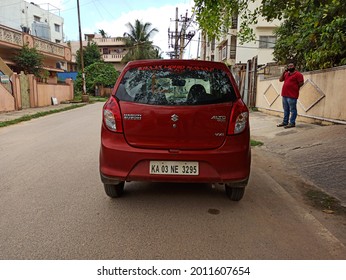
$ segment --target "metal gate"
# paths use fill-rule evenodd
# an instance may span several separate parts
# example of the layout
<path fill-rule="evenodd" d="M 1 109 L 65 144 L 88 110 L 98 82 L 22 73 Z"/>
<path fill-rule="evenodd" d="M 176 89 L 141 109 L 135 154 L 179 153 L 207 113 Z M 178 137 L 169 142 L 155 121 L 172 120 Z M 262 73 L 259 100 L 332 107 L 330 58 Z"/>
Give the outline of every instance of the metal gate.
<path fill-rule="evenodd" d="M 257 77 L 257 56 L 250 60 L 245 64 L 237 64 L 233 66 L 232 71 L 238 84 L 239 90 L 243 100 L 247 105 L 249 107 L 254 107 L 256 103 Z"/>
<path fill-rule="evenodd" d="M 20 75 L 19 74 L 20 81 L 20 85 L 21 99 L 22 109 L 30 108 L 30 91 L 28 79 L 27 75 L 25 75 L 22 71 Z"/>

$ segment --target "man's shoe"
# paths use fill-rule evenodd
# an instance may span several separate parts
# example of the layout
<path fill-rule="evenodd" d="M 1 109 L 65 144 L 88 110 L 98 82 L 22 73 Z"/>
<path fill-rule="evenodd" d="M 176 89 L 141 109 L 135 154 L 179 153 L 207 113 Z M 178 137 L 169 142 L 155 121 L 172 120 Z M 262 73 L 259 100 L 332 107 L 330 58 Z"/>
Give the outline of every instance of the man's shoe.
<path fill-rule="evenodd" d="M 287 124 L 282 122 L 282 123 L 277 124 L 277 127 L 280 127 L 287 126 Z"/>
<path fill-rule="evenodd" d="M 290 128 L 296 127 L 295 126 L 295 124 L 293 124 L 289 123 L 288 125 L 284 126 L 285 129 Z"/>

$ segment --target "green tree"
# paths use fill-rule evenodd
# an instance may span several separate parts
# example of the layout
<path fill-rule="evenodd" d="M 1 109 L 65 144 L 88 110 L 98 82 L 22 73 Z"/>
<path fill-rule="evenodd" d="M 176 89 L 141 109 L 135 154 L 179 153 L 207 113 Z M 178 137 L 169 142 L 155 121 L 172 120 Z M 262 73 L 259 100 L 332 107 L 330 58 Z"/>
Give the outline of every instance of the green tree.
<path fill-rule="evenodd" d="M 26 43 L 19 52 L 14 58 L 14 60 L 19 68 L 24 71 L 25 74 L 34 74 L 35 76 L 39 76 L 42 68 L 44 58 L 42 54 L 37 51 L 36 48 L 30 48 Z"/>
<path fill-rule="evenodd" d="M 158 47 L 154 46 L 152 41 L 150 41 L 151 36 L 153 36 L 155 32 L 159 31 L 155 28 L 150 29 L 152 24 L 147 22 L 143 24 L 140 20 L 136 20 L 134 26 L 130 23 L 125 24 L 129 28 L 129 32 L 125 32 L 123 36 L 129 49 L 128 53 L 125 56 L 122 61 L 125 63 L 132 60 L 148 59 L 161 58 L 161 54 L 158 52 L 160 51 Z"/>
<path fill-rule="evenodd" d="M 92 94 L 95 92 L 95 86 L 101 87 L 99 86 L 108 87 L 113 87 L 119 75 L 119 74 L 115 69 L 112 64 L 110 64 L 103 62 L 95 62 L 85 68 L 85 73 L 86 87 L 87 93 Z M 76 79 L 75 86 L 77 92 L 82 90 L 82 74 L 83 73 L 79 72 Z"/>
<path fill-rule="evenodd" d="M 324 2 L 329 1 L 342 1 L 340 0 L 268 0 L 261 0 L 261 5 L 256 5 L 257 0 L 195 0 L 194 10 L 196 15 L 196 18 L 200 26 L 207 34 L 209 38 L 218 38 L 226 32 L 227 32 L 232 23 L 232 16 L 239 16 L 241 20 L 241 25 L 239 28 L 239 36 L 242 42 L 254 40 L 251 25 L 257 23 L 259 18 L 262 17 L 268 21 L 271 21 L 275 19 L 287 19 L 301 12 L 301 9 L 310 3 Z"/>
<path fill-rule="evenodd" d="M 274 56 L 278 62 L 285 63 L 292 61 L 299 65 L 301 69 L 308 70 L 323 69 L 346 64 L 346 3 L 336 0 L 327 0 L 323 1 L 311 1 L 301 8 L 301 12 L 297 13 L 291 13 L 281 26 L 277 29 L 276 33 L 279 38 L 274 49 Z"/>
<path fill-rule="evenodd" d="M 93 63 L 102 61 L 102 60 L 98 45 L 96 43 L 92 42 L 88 42 L 87 46 L 83 48 L 83 52 L 84 66 L 85 68 Z M 81 69 L 81 61 L 80 50 L 77 50 L 76 55 L 76 61 L 78 69 Z"/>
<path fill-rule="evenodd" d="M 197 21 L 202 30 L 207 34 L 209 38 L 218 38 L 227 32 L 232 23 L 232 16 L 242 15 L 241 17 L 243 22 L 247 23 L 250 22 L 250 18 L 254 18 L 254 16 L 251 16 L 248 7 L 248 2 L 252 2 L 255 0 L 195 0 L 194 12 L 195 12 Z M 241 37 L 242 41 L 247 41 L 253 38 L 249 25 L 244 24 L 240 29 L 242 30 L 237 34 Z"/>
<path fill-rule="evenodd" d="M 227 31 L 231 25 L 230 15 L 240 15 L 242 23 L 239 29 L 239 38 L 240 43 L 250 41 L 254 39 L 253 33 L 250 26 L 255 25 L 260 17 L 270 21 L 277 19 L 283 20 L 283 23 L 276 32 L 278 39 L 274 51 L 274 58 L 281 63 L 285 63 L 292 61 L 299 65 L 302 70 L 310 70 L 321 69 L 346 64 L 346 51 L 344 46 L 346 45 L 346 1 L 340 0 L 262 0 L 261 5 L 254 9 L 249 9 L 250 5 L 256 0 L 195 0 L 195 7 L 196 17 L 200 26 L 207 34 L 209 38 L 217 38 Z"/>

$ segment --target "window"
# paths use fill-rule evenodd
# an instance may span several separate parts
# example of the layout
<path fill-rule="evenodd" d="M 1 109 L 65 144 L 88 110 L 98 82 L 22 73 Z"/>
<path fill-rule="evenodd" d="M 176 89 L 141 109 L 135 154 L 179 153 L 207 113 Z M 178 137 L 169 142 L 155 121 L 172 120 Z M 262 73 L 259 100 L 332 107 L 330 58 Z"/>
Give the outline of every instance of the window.
<path fill-rule="evenodd" d="M 54 24 L 55 30 L 56 32 L 60 32 L 60 25 L 56 24 Z"/>
<path fill-rule="evenodd" d="M 270 49 L 274 48 L 275 44 L 277 39 L 276 36 L 259 36 L 259 48 L 263 48 Z"/>
<path fill-rule="evenodd" d="M 39 22 L 40 22 L 40 19 L 42 19 L 38 16 L 34 16 L 34 21 Z"/>
<path fill-rule="evenodd" d="M 56 38 L 55 43 L 61 43 L 61 40 L 57 40 Z"/>
<path fill-rule="evenodd" d="M 227 58 L 227 41 L 226 43 L 222 48 L 221 59 L 223 60 Z"/>
<path fill-rule="evenodd" d="M 232 22 L 231 29 L 237 29 L 238 25 L 238 16 L 232 16 Z"/>
<path fill-rule="evenodd" d="M 215 49 L 215 38 L 213 38 L 211 44 L 211 50 L 214 51 Z"/>
<path fill-rule="evenodd" d="M 236 50 L 237 38 L 236 36 L 232 36 L 231 39 L 230 54 L 230 59 L 235 59 L 236 57 Z"/>
<path fill-rule="evenodd" d="M 213 68 L 197 67 L 183 67 L 178 70 L 170 66 L 154 69 L 147 67 L 130 69 L 124 76 L 118 89 L 116 95 L 121 101 L 131 101 L 137 103 L 156 105 L 168 105 L 172 106 L 189 105 L 214 104 L 233 101 L 236 97 L 233 87 L 226 73 L 222 71 Z M 197 92 L 193 92 L 192 87 L 199 87 L 200 88 Z"/>

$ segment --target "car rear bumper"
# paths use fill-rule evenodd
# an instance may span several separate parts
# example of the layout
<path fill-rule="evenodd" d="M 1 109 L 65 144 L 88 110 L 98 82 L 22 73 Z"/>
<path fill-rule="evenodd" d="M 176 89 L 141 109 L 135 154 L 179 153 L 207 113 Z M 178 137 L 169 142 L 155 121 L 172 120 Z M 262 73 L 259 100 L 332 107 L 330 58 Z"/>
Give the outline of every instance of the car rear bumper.
<path fill-rule="evenodd" d="M 122 181 L 142 181 L 165 182 L 189 182 L 220 183 L 233 184 L 240 187 L 244 186 L 249 178 L 250 172 L 251 155 L 249 133 L 244 133 L 233 136 L 227 136 L 223 145 L 217 149 L 209 150 L 183 150 L 170 152 L 169 150 L 151 149 L 140 149 L 128 145 L 123 134 L 116 134 L 102 128 L 100 156 L 100 173 L 102 182 L 106 184 L 116 184 Z M 177 175 L 153 175 L 149 174 L 150 160 L 169 161 L 199 161 L 199 176 Z"/>

